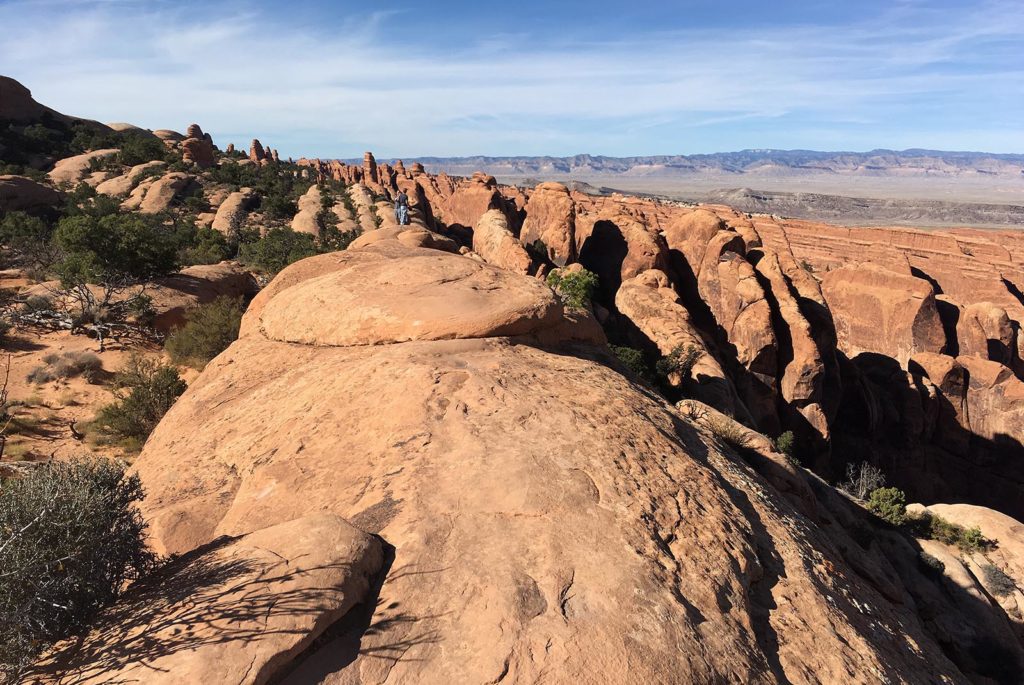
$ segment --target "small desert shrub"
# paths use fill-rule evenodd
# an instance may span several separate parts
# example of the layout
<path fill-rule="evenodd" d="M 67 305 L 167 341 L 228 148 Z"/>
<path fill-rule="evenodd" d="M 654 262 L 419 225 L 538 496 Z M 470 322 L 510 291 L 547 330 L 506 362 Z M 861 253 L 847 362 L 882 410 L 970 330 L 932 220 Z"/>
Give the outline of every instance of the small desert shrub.
<path fill-rule="evenodd" d="M 988 563 L 982 566 L 982 571 L 984 578 L 984 586 L 994 594 L 1001 597 L 1009 595 L 1016 590 L 1016 584 L 1013 579 L 1000 569 L 992 564 Z"/>
<path fill-rule="evenodd" d="M 207 304 L 199 306 L 188 313 L 186 324 L 173 332 L 167 340 L 165 348 L 175 363 L 189 365 L 201 370 L 210 361 L 237 339 L 243 311 L 241 300 L 223 296 Z"/>
<path fill-rule="evenodd" d="M 750 436 L 748 432 L 742 425 L 735 421 L 724 417 L 712 417 L 708 419 L 707 424 L 713 434 L 724 443 L 735 448 L 743 448 L 747 446 L 750 440 Z"/>
<path fill-rule="evenodd" d="M 102 408 L 96 418 L 95 425 L 106 435 L 125 441 L 129 444 L 142 444 L 187 386 L 173 367 L 163 366 L 139 356 L 133 356 L 115 378 L 117 401 Z"/>
<path fill-rule="evenodd" d="M 592 272 L 583 269 L 566 273 L 564 270 L 555 270 L 548 274 L 546 281 L 548 285 L 556 290 L 568 307 L 576 309 L 587 309 L 598 285 L 598 276 Z"/>
<path fill-rule="evenodd" d="M 0 319 L 0 345 L 8 341 L 10 337 L 12 326 L 7 320 Z"/>
<path fill-rule="evenodd" d="M 944 573 L 945 569 L 944 563 L 936 557 L 922 550 L 919 554 L 918 559 L 923 572 L 927 575 L 935 577 L 939 576 Z"/>
<path fill-rule="evenodd" d="M 80 375 L 91 383 L 97 381 L 102 370 L 102 360 L 96 355 L 90 352 L 78 351 L 70 351 L 59 354 L 48 354 L 43 359 L 43 365 L 35 367 L 28 375 L 28 380 L 33 383 L 40 384 L 62 379 L 69 379 Z"/>
<path fill-rule="evenodd" d="M 789 462 L 795 466 L 801 466 L 801 460 L 796 456 L 795 441 L 795 434 L 791 431 L 787 430 L 776 437 L 773 441 L 775 449 L 786 457 Z"/>
<path fill-rule="evenodd" d="M 671 375 L 676 375 L 684 379 L 689 377 L 696 362 L 700 357 L 702 353 L 700 349 L 693 345 L 689 345 L 684 348 L 682 345 L 676 345 L 671 352 L 656 363 L 655 370 L 658 377 L 666 382 Z"/>
<path fill-rule="evenodd" d="M 24 313 L 31 314 L 41 312 L 53 310 L 53 304 L 50 298 L 40 295 L 33 295 L 28 297 L 22 306 Z"/>
<path fill-rule="evenodd" d="M 956 545 L 962 552 L 971 553 L 982 551 L 990 542 L 983 537 L 979 527 L 965 528 L 936 515 L 927 512 L 922 515 L 914 517 L 907 517 L 906 522 L 911 531 L 919 537 L 935 540 L 948 545 Z"/>
<path fill-rule="evenodd" d="M 86 629 L 101 609 L 114 601 L 126 584 L 154 567 L 155 557 L 145 546 L 145 525 L 135 505 L 144 495 L 137 476 L 126 477 L 123 465 L 106 461 L 52 462 L 19 479 L 7 480 L 0 491 L 0 550 L 4 559 L 0 580 L 0 672 L 16 683 L 20 673 L 48 644 Z"/>
<path fill-rule="evenodd" d="M 858 465 L 848 464 L 846 471 L 846 479 L 839 486 L 843 491 L 860 500 L 866 500 L 872 491 L 884 486 L 886 478 L 880 469 L 866 462 L 862 462 Z"/>
<path fill-rule="evenodd" d="M 898 526 L 903 524 L 906 520 L 906 499 L 905 494 L 902 490 L 892 487 L 882 487 L 874 490 L 870 493 L 868 501 L 868 509 L 891 524 Z"/>
<path fill-rule="evenodd" d="M 635 348 L 624 346 L 610 345 L 611 350 L 622 364 L 637 376 L 646 380 L 650 380 L 651 376 L 650 369 L 641 351 Z"/>

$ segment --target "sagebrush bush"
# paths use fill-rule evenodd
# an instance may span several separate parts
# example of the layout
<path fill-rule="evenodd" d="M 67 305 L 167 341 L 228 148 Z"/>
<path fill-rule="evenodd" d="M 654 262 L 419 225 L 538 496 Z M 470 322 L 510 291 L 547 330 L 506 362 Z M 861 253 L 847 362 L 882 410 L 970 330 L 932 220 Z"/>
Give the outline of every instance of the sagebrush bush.
<path fill-rule="evenodd" d="M 102 371 L 102 361 L 96 354 L 86 351 L 69 351 L 58 354 L 49 354 L 43 357 L 43 364 L 34 368 L 28 375 L 27 380 L 34 383 L 40 384 L 62 379 L 69 379 L 80 375 L 91 383 L 96 382 L 99 378 Z"/>
<path fill-rule="evenodd" d="M 132 444 L 142 444 L 187 386 L 173 367 L 165 366 L 139 356 L 133 356 L 115 378 L 115 402 L 104 407 L 98 413 L 95 424 L 104 433 Z"/>
<path fill-rule="evenodd" d="M 201 370 L 210 361 L 237 339 L 244 308 L 240 299 L 223 296 L 209 303 L 199 306 L 188 313 L 185 325 L 175 330 L 166 341 L 165 348 L 175 363 L 189 365 Z"/>
<path fill-rule="evenodd" d="M 10 682 L 18 682 L 21 671 L 49 644 L 86 629 L 99 611 L 116 599 L 127 583 L 150 570 L 157 559 L 145 545 L 145 525 L 135 505 L 144 496 L 138 476 L 125 476 L 123 465 L 106 460 L 75 462 L 50 462 L 20 479 L 5 481 L 0 488 L 0 553 L 4 562 L 0 570 L 0 669 Z"/>
<path fill-rule="evenodd" d="M 568 307 L 576 309 L 587 309 L 598 286 L 598 275 L 585 269 L 577 271 L 554 270 L 548 274 L 546 281 L 549 286 L 556 290 Z"/>
<path fill-rule="evenodd" d="M 1001 597 L 1008 596 L 1016 590 L 1016 584 L 1013 579 L 1000 569 L 991 563 L 987 563 L 982 566 L 982 571 L 984 578 L 984 585 L 993 594 Z"/>
<path fill-rule="evenodd" d="M 874 490 L 870 493 L 867 508 L 884 520 L 896 526 L 902 525 L 906 520 L 906 497 L 903 491 L 894 487 L 882 487 Z"/>
<path fill-rule="evenodd" d="M 45 296 L 39 295 L 33 295 L 28 297 L 22 306 L 23 311 L 27 314 L 35 313 L 52 310 L 53 308 L 53 303 L 51 299 Z"/>
<path fill-rule="evenodd" d="M 713 434 L 726 444 L 735 448 L 743 448 L 747 446 L 750 440 L 750 434 L 742 425 L 735 421 L 724 417 L 712 417 L 708 419 L 707 424 Z"/>

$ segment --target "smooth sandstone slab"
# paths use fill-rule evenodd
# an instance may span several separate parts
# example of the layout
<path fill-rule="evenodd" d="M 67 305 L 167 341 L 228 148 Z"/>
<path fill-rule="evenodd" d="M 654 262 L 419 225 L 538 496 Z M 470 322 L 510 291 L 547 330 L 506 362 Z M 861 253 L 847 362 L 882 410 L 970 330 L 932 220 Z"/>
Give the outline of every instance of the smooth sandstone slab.
<path fill-rule="evenodd" d="M 361 250 L 339 257 L 339 270 L 318 276 L 281 291 L 263 309 L 258 319 L 263 333 L 269 339 L 283 342 L 336 346 L 370 345 L 423 340 L 529 335 L 561 323 L 562 305 L 546 285 L 466 258 L 437 251 L 405 248 L 392 243 L 381 248 L 400 258 L 379 258 Z"/>
<path fill-rule="evenodd" d="M 30 682 L 59 684 L 140 683 L 163 685 L 238 683 L 257 685 L 273 681 L 322 632 L 367 598 L 374 575 L 381 570 L 384 559 L 381 543 L 334 514 L 314 514 L 233 538 L 223 537 L 174 562 L 163 572 L 128 594 L 100 618 L 99 626 L 82 639 L 60 644 Z"/>

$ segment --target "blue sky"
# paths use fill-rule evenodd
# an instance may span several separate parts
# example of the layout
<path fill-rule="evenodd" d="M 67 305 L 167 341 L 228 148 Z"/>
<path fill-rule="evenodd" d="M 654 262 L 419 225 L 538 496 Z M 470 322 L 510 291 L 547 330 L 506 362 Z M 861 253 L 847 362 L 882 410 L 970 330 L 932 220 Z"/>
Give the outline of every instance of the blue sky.
<path fill-rule="evenodd" d="M 246 145 L 255 136 L 287 156 L 353 157 L 371 148 L 379 157 L 441 155 L 689 154 L 756 148 L 866 150 L 881 147 L 1024 152 L 1024 0 L 965 2 L 910 0 L 839 2 L 705 2 L 520 1 L 515 3 L 447 2 L 192 2 L 188 0 L 0 0 L 0 72 L 24 82 L 41 102 L 77 116 L 181 130 L 195 120 L 221 144 Z"/>

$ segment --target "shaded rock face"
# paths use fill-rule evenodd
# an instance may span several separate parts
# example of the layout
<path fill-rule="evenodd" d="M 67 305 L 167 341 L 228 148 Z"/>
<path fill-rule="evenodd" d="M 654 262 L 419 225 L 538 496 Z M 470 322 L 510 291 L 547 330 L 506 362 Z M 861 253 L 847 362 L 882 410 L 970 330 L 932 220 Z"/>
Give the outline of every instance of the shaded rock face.
<path fill-rule="evenodd" d="M 114 611 L 106 613 L 82 643 L 70 642 L 59 645 L 46 657 L 33 681 L 41 683 L 108 683 L 112 682 L 181 683 L 270 683 L 287 673 L 288 667 L 323 631 L 348 615 L 359 604 L 373 601 L 371 584 L 384 564 L 384 553 L 380 542 L 335 515 L 315 514 L 239 536 L 222 537 L 176 560 L 147 582 L 133 588 Z"/>
<path fill-rule="evenodd" d="M 749 413 L 743 405 L 730 378 L 724 371 L 693 324 L 688 311 L 680 302 L 665 272 L 651 270 L 623 282 L 616 295 L 615 304 L 619 312 L 635 323 L 640 333 L 657 347 L 659 354 L 666 357 L 676 349 L 697 349 L 699 355 L 688 378 L 672 377 L 667 380 L 674 385 L 683 386 L 687 394 L 731 416 L 749 417 Z"/>
<path fill-rule="evenodd" d="M 32 213 L 39 213 L 48 211 L 59 205 L 63 196 L 55 190 L 25 177 L 12 175 L 0 175 L 0 213 L 11 211 L 22 211 Z"/>
<path fill-rule="evenodd" d="M 47 115 L 62 121 L 67 121 L 68 117 L 58 113 L 51 109 L 42 105 L 34 100 L 29 89 L 12 78 L 0 75 L 0 120 L 5 120 L 17 122 L 30 122 L 37 121 Z"/>
<path fill-rule="evenodd" d="M 161 551 L 187 552 L 220 537 L 276 527 L 314 510 L 340 518 L 379 537 L 390 552 L 373 614 L 354 635 L 341 627 L 293 662 L 280 682 L 745 682 L 963 682 L 965 673 L 947 657 L 913 608 L 923 575 L 889 560 L 912 559 L 914 551 L 868 554 L 843 532 L 853 510 L 796 485 L 786 495 L 647 390 L 607 367 L 603 347 L 573 342 L 572 326 L 549 291 L 534 280 L 460 257 L 382 240 L 363 248 L 315 257 L 288 267 L 251 303 L 238 341 L 212 363 L 158 426 L 135 465 L 148 493 L 143 509 Z M 803 512 L 814 512 L 831 523 L 826 535 Z M 378 658 L 400 644 L 402 659 Z M 233 660 L 230 641 L 216 648 Z M 772 483 L 792 479 L 775 470 Z"/>
<path fill-rule="evenodd" d="M 959 315 L 956 325 L 956 334 L 959 345 L 959 354 L 979 357 L 1000 363 L 1012 369 L 1020 370 L 1021 366 L 1018 355 L 1017 340 L 1019 331 L 1012 323 L 1005 309 L 989 302 L 980 302 L 969 305 Z"/>

